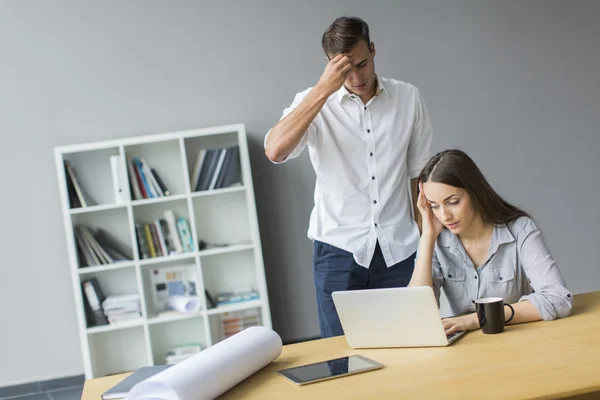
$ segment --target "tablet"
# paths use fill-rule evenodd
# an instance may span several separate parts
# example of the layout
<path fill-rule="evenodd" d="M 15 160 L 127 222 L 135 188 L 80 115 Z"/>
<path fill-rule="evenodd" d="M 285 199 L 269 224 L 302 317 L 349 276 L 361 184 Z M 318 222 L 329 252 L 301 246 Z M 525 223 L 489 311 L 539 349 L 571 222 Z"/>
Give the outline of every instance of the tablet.
<path fill-rule="evenodd" d="M 351 355 L 353 356 L 344 357 L 287 369 L 279 370 L 278 373 L 290 380 L 297 385 L 303 385 L 312 383 L 341 377 L 383 368 L 383 365 L 361 355 Z"/>

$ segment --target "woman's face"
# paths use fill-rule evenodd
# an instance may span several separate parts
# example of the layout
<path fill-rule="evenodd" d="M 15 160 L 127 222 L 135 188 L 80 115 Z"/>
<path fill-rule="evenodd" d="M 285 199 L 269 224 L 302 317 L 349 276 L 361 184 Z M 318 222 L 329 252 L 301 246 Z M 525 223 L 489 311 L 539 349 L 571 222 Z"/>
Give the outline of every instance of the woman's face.
<path fill-rule="evenodd" d="M 426 182 L 423 186 L 423 190 L 426 198 L 434 214 L 443 225 L 453 233 L 458 235 L 462 232 L 468 231 L 478 216 L 473 206 L 469 195 L 465 189 L 459 188 L 441 183 L 433 182 Z"/>

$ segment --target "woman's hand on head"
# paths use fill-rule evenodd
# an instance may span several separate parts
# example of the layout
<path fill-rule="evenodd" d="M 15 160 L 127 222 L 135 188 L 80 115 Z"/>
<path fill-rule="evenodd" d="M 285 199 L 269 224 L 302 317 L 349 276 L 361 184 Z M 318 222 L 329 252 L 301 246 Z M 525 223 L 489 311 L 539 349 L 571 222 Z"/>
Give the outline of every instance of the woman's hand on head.
<path fill-rule="evenodd" d="M 447 336 L 461 331 L 469 331 L 479 329 L 479 324 L 476 313 L 471 313 L 473 314 L 461 315 L 463 316 L 442 319 L 442 323 Z"/>
<path fill-rule="evenodd" d="M 428 236 L 435 239 L 439 236 L 444 227 L 442 223 L 439 220 L 434 214 L 429 203 L 427 201 L 425 197 L 423 187 L 423 183 L 419 180 L 419 194 L 417 204 L 419 210 L 422 218 L 422 236 Z"/>

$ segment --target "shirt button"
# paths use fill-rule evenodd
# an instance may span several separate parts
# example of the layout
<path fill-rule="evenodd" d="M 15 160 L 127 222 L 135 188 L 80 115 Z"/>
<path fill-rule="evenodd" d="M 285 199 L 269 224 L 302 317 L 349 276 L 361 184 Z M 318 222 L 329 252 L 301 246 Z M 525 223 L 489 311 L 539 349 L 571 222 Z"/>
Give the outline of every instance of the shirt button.
<path fill-rule="evenodd" d="M 377 201 L 375 200 L 372 202 L 375 204 L 377 204 Z"/>
<path fill-rule="evenodd" d="M 571 297 L 571 294 L 567 294 L 567 297 Z"/>
<path fill-rule="evenodd" d="M 375 180 L 375 176 L 372 176 L 372 180 Z"/>
<path fill-rule="evenodd" d="M 476 279 L 478 279 L 478 276 L 476 275 L 473 277 Z"/>
<path fill-rule="evenodd" d="M 499 280 L 502 281 L 504 279 L 501 277 L 499 277 Z"/>
<path fill-rule="evenodd" d="M 452 278 L 452 274 L 450 274 L 449 273 L 448 278 Z"/>
<path fill-rule="evenodd" d="M 370 133 L 370 129 L 367 129 L 367 132 Z"/>
<path fill-rule="evenodd" d="M 365 110 L 368 108 L 365 106 L 364 109 Z"/>
<path fill-rule="evenodd" d="M 377 223 L 374 223 L 374 226 L 377 227 Z"/>
<path fill-rule="evenodd" d="M 373 155 L 372 151 L 370 154 L 371 158 Z"/>

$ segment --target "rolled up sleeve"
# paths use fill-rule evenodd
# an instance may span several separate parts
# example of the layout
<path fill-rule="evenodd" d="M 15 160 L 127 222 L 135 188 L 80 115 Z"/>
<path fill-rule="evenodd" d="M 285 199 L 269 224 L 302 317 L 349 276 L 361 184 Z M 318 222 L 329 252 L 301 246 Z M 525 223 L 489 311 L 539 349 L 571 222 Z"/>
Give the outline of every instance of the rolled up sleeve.
<path fill-rule="evenodd" d="M 424 100 L 419 90 L 415 88 L 416 92 L 415 99 L 415 119 L 413 129 L 408 148 L 407 165 L 409 179 L 417 178 L 431 156 L 430 151 L 432 140 L 432 128 Z"/>
<path fill-rule="evenodd" d="M 543 320 L 552 320 L 570 315 L 573 307 L 573 296 L 566 286 L 557 264 L 548 249 L 541 231 L 532 220 L 524 226 L 519 238 L 520 254 L 523 267 L 534 293 L 520 297 L 520 301 L 526 300 L 533 304 Z"/>
<path fill-rule="evenodd" d="M 288 156 L 283 160 L 279 162 L 275 161 L 271 161 L 275 164 L 280 164 L 297 157 L 302 153 L 308 142 L 317 132 L 318 115 L 311 123 L 306 131 L 300 141 Z M 307 96 L 311 89 L 307 89 L 306 91 L 296 94 L 292 104 L 282 112 L 284 113 L 280 119 L 281 120 L 284 118 L 296 108 L 304 99 Z M 272 128 L 265 136 L 263 144 L 265 149 L 266 147 L 268 137 L 272 130 Z"/>

